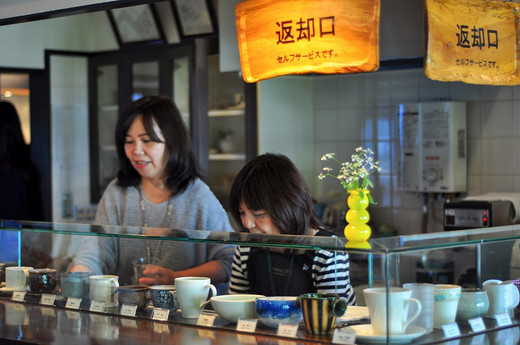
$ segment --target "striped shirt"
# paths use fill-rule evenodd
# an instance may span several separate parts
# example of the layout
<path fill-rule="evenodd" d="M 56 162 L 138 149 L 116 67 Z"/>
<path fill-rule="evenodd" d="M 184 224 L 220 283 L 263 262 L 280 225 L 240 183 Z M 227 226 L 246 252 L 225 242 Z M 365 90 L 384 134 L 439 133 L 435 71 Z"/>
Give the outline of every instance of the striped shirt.
<path fill-rule="evenodd" d="M 310 273 L 311 282 L 305 282 L 289 281 L 291 273 L 278 275 L 279 280 L 286 280 L 282 283 L 288 285 L 287 295 L 296 295 L 309 292 L 330 293 L 334 293 L 346 298 L 349 305 L 355 305 L 356 301 L 355 297 L 354 290 L 350 283 L 349 270 L 349 262 L 348 253 L 341 251 L 332 252 L 325 250 L 316 250 L 306 254 L 310 259 L 310 265 L 302 270 L 307 269 Z M 265 289 L 257 288 L 253 287 L 255 278 L 259 278 L 258 281 L 265 281 L 264 286 L 269 283 L 269 277 L 273 274 L 266 266 L 266 261 L 262 260 L 252 260 L 252 247 L 239 246 L 235 249 L 235 253 L 232 264 L 232 275 L 230 283 L 230 294 L 247 293 L 258 293 L 266 295 Z M 252 270 L 251 265 L 257 266 L 256 272 L 262 272 L 268 270 L 267 274 L 257 273 L 261 277 L 250 277 Z M 277 253 L 277 255 L 283 255 L 288 262 L 291 256 L 287 253 L 283 254 Z M 265 254 L 268 250 L 254 248 L 253 250 L 258 252 L 262 251 Z M 311 291 L 301 291 L 303 285 L 303 289 L 310 285 Z M 299 253 L 294 256 L 303 256 L 304 254 Z M 277 295 L 285 295 L 277 291 Z"/>

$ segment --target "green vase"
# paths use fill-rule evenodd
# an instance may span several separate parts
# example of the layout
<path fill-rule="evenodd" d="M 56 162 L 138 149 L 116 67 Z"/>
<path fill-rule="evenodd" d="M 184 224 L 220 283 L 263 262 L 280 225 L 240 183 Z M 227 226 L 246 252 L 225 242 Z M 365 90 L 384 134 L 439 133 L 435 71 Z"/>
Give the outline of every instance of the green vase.
<path fill-rule="evenodd" d="M 371 229 L 367 224 L 370 219 L 370 215 L 366 208 L 369 206 L 368 190 L 362 190 L 361 194 L 359 190 L 350 190 L 347 202 L 349 209 L 347 212 L 346 217 L 347 225 L 344 230 L 344 234 L 348 241 L 359 242 L 369 240 L 371 233 Z"/>

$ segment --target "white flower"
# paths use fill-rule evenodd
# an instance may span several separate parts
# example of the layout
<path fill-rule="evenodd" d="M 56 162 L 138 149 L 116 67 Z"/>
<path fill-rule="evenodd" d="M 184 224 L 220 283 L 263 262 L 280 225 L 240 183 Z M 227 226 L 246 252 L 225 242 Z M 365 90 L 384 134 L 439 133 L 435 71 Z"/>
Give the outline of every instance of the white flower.
<path fill-rule="evenodd" d="M 367 189 L 374 186 L 368 177 L 376 171 L 381 171 L 378 161 L 374 161 L 373 156 L 374 152 L 370 149 L 361 147 L 357 147 L 355 150 L 356 153 L 351 155 L 351 162 L 341 162 L 335 157 L 335 153 L 330 153 L 324 154 L 321 158 L 321 160 L 331 159 L 337 162 L 340 166 L 338 175 L 332 174 L 333 169 L 328 167 L 324 167 L 318 177 L 321 180 L 328 176 L 336 178 L 340 181 L 344 188 L 349 192 L 353 190 Z M 374 202 L 370 194 L 368 194 L 371 203 L 375 203 Z"/>

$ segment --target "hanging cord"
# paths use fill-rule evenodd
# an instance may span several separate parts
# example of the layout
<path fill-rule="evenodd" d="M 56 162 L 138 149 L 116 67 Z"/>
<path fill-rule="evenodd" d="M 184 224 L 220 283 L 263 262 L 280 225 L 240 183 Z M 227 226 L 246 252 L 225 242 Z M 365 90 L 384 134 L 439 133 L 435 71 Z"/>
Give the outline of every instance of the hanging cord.
<path fill-rule="evenodd" d="M 271 254 L 270 250 L 267 250 L 267 256 L 269 275 L 270 283 L 273 296 L 277 296 L 277 295 L 274 283 L 274 278 L 272 273 L 272 269 Z M 287 296 L 289 286 L 291 281 L 292 271 L 294 260 L 294 254 L 291 254 L 291 259 L 290 263 L 289 272 L 287 279 L 284 296 Z"/>

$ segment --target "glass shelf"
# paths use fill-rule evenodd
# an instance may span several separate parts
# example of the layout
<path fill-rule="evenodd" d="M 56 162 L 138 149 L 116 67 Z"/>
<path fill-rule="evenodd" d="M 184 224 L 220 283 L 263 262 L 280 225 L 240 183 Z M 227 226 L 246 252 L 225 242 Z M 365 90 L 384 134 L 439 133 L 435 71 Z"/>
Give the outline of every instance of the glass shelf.
<path fill-rule="evenodd" d="M 195 230 L 186 230 L 155 228 L 120 226 L 107 226 L 73 223 L 40 222 L 0 220 L 0 230 L 74 235 L 89 236 L 99 236 L 139 238 L 163 240 L 226 243 L 256 246 L 275 246 L 308 249 L 347 250 L 353 253 L 367 253 L 384 255 L 413 253 L 413 252 L 438 249 L 446 249 L 489 244 L 520 240 L 520 225 L 513 225 L 481 229 L 462 230 L 370 239 L 366 242 L 367 246 L 351 247 L 345 247 L 350 243 L 343 237 L 300 236 L 256 234 L 241 232 L 230 232 Z"/>
<path fill-rule="evenodd" d="M 245 115 L 245 111 L 244 107 L 239 109 L 228 109 L 210 110 L 207 114 L 211 117 L 232 116 L 243 116 Z"/>

